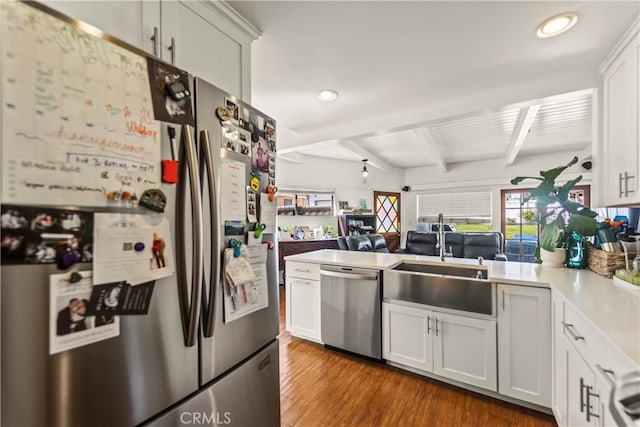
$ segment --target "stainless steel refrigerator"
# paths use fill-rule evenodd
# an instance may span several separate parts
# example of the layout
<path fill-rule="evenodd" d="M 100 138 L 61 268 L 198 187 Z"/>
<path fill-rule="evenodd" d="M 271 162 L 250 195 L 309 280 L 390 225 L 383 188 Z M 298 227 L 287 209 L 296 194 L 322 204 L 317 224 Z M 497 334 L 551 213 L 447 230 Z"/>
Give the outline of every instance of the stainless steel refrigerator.
<path fill-rule="evenodd" d="M 54 264 L 1 266 L 0 302 L 1 308 L 1 426 L 111 426 L 144 425 L 165 426 L 222 424 L 252 426 L 280 425 L 278 329 L 279 317 L 277 246 L 267 251 L 268 306 L 231 322 L 225 320 L 222 258 L 225 241 L 221 213 L 219 168 L 223 157 L 246 163 L 247 185 L 251 176 L 251 157 L 222 148 L 222 128 L 214 110 L 230 99 L 241 108 L 266 119 L 271 118 L 198 78 L 190 78 L 197 126 L 178 128 L 180 151 L 180 182 L 175 185 L 164 184 L 160 187 L 167 197 L 165 215 L 172 225 L 171 236 L 176 257 L 176 274 L 156 281 L 148 315 L 120 316 L 120 336 L 55 354 L 49 354 L 50 307 L 49 276 L 60 272 Z M 171 158 L 170 144 L 163 124 L 162 158 Z M 90 262 L 75 265 L 80 271 L 92 269 Z M 262 237 L 276 245 L 272 234 Z M 94 209 L 105 213 L 110 209 Z"/>

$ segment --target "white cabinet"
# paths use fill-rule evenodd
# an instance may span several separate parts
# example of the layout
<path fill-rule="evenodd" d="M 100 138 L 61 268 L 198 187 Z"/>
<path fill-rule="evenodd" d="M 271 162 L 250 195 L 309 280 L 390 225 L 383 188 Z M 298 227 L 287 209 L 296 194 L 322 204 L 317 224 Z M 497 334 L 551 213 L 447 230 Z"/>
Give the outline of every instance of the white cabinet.
<path fill-rule="evenodd" d="M 603 74 L 603 116 L 602 124 L 604 168 L 601 178 L 605 181 L 603 199 L 605 205 L 620 205 L 640 202 L 640 135 L 639 131 L 640 115 L 639 103 L 640 97 L 640 36 L 638 32 L 638 21 L 637 19 L 600 69 Z"/>
<path fill-rule="evenodd" d="M 438 375 L 497 392 L 496 334 L 496 320 L 472 318 L 448 314 L 437 313 L 435 320 L 434 359 L 434 373 Z"/>
<path fill-rule="evenodd" d="M 498 284 L 498 349 L 499 393 L 546 407 L 551 407 L 551 328 L 550 289 L 523 286 Z"/>
<path fill-rule="evenodd" d="M 384 302 L 383 307 L 383 359 L 461 382 L 496 391 L 497 376 L 496 369 L 496 320 L 481 319 L 450 314 L 420 308 Z"/>
<path fill-rule="evenodd" d="M 224 2 L 161 0 L 132 0 L 128 1 L 46 1 L 46 5 L 67 15 L 71 18 L 86 22 L 108 34 L 159 57 L 189 72 L 250 103 L 251 99 L 251 44 L 261 33 Z"/>
<path fill-rule="evenodd" d="M 563 333 L 564 309 L 564 303 L 557 293 L 554 293 L 552 299 L 552 399 L 552 410 L 557 423 L 559 427 L 568 427 L 567 417 L 568 391 L 567 387 L 568 371 L 568 344 L 565 339 Z"/>
<path fill-rule="evenodd" d="M 285 316 L 286 328 L 292 335 L 321 343 L 321 303 L 320 270 L 319 265 L 315 264 L 287 261 L 287 269 L 288 273 L 286 279 L 286 311 Z"/>
<path fill-rule="evenodd" d="M 433 313 L 427 310 L 395 304 L 382 303 L 383 325 L 382 339 L 383 347 L 383 358 L 387 360 L 429 372 L 433 372 L 433 352 L 431 322 L 436 322 Z"/>
<path fill-rule="evenodd" d="M 85 22 L 97 28 L 107 34 L 118 38 L 138 48 L 144 48 L 145 31 L 142 25 L 143 21 L 143 8 L 145 4 L 154 4 L 158 11 L 159 17 L 159 0 L 152 1 L 58 1 L 45 0 L 45 5 L 66 15 L 73 19 Z"/>
<path fill-rule="evenodd" d="M 562 297 L 558 292 L 554 291 L 552 298 L 554 307 L 553 326 L 553 401 L 552 408 L 559 426 L 607 426 L 616 425 L 608 408 L 611 387 L 616 377 L 640 368 L 622 352 L 611 345 L 608 339 L 587 320 L 581 314 L 573 305 Z"/>
<path fill-rule="evenodd" d="M 594 375 L 587 364 L 576 351 L 568 351 L 568 400 L 569 404 L 568 409 L 568 426 L 596 426 L 596 419 L 593 414 L 599 403 L 594 402 L 590 395 L 595 383 Z"/>
<path fill-rule="evenodd" d="M 222 2 L 200 1 L 181 1 L 161 0 L 160 5 L 161 13 L 159 51 L 163 59 L 202 78 L 224 90 L 250 103 L 251 99 L 251 42 L 261 34 L 230 7 Z"/>

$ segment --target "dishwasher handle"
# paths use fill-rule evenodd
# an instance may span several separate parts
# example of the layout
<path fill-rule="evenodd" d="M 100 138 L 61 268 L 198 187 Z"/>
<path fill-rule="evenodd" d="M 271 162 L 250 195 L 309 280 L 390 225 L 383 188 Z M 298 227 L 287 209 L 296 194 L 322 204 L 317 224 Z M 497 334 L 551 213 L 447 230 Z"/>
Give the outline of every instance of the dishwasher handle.
<path fill-rule="evenodd" d="M 320 273 L 321 275 L 334 277 L 341 278 L 359 280 L 357 279 L 366 280 L 378 280 L 378 274 L 376 273 L 365 274 L 349 273 L 344 273 L 325 270 L 321 270 Z"/>

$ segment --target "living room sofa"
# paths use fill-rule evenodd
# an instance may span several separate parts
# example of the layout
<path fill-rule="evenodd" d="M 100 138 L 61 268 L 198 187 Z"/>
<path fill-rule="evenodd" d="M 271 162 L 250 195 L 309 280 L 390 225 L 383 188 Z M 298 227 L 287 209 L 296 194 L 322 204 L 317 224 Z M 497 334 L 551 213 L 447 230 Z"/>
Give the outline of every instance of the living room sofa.
<path fill-rule="evenodd" d="M 507 257 L 504 254 L 504 239 L 502 233 L 498 232 L 445 232 L 445 244 L 446 252 L 452 252 L 454 257 L 465 258 L 473 258 L 482 257 L 489 260 L 497 260 L 506 261 Z M 405 249 L 401 252 L 422 255 L 439 256 L 439 248 L 436 247 L 437 243 L 437 232 L 426 232 L 408 231 Z"/>
<path fill-rule="evenodd" d="M 360 251 L 366 251 L 388 253 L 389 251 L 386 244 L 386 241 L 382 235 L 378 234 L 369 234 L 365 235 L 353 236 L 338 237 L 338 247 L 343 250 Z"/>

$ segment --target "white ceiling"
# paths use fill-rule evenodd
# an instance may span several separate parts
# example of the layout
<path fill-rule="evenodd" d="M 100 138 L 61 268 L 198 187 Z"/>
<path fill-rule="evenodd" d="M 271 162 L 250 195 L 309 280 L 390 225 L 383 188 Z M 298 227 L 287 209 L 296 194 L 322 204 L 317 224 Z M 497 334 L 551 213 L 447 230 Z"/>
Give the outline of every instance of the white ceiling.
<path fill-rule="evenodd" d="M 230 1 L 231 6 L 264 33 L 252 48 L 252 103 L 278 120 L 279 130 L 280 154 L 296 153 L 358 161 L 367 156 L 373 166 L 383 169 L 438 165 L 445 171 L 449 163 L 504 157 L 506 165 L 519 157 L 557 150 L 583 152 L 591 147 L 591 89 L 599 82 L 598 66 L 639 13 L 640 1 L 501 1 L 497 2 L 415 1 Z M 536 38 L 536 26 L 549 16 L 566 11 L 577 12 L 578 24 L 567 33 L 548 39 Z M 332 104 L 316 100 L 317 91 L 329 87 L 341 94 Z"/>

